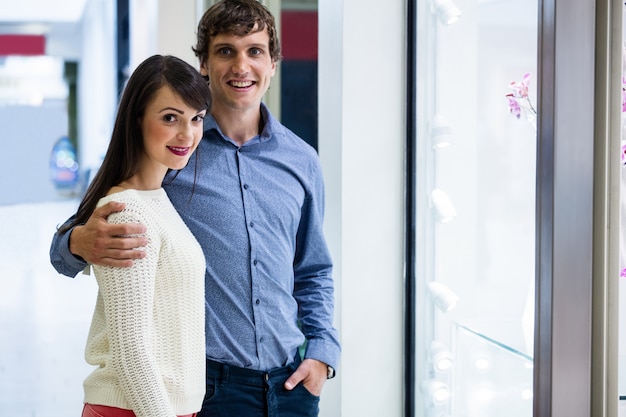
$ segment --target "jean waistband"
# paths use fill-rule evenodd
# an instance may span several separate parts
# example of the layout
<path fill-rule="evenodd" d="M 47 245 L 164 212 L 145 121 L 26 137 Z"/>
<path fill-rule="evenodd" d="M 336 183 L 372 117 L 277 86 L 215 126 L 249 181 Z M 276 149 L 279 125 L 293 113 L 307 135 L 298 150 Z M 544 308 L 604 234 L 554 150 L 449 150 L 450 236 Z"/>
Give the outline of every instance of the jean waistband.
<path fill-rule="evenodd" d="M 300 361 L 298 356 L 295 361 L 285 366 L 272 369 L 268 371 L 261 371 L 233 366 L 225 364 L 208 359 L 206 361 L 206 374 L 207 378 L 215 378 L 223 382 L 232 382 L 255 386 L 264 386 L 271 381 L 276 380 L 284 381 L 295 371 Z"/>

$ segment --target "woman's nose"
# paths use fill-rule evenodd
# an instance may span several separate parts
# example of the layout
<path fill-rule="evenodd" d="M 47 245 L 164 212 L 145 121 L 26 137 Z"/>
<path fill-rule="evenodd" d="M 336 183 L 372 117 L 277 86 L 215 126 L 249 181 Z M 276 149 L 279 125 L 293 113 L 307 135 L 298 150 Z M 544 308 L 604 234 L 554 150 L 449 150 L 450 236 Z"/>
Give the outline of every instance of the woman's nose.
<path fill-rule="evenodd" d="M 192 126 L 188 123 L 182 123 L 181 125 L 178 133 L 178 137 L 185 140 L 192 139 L 193 139 L 193 131 Z"/>

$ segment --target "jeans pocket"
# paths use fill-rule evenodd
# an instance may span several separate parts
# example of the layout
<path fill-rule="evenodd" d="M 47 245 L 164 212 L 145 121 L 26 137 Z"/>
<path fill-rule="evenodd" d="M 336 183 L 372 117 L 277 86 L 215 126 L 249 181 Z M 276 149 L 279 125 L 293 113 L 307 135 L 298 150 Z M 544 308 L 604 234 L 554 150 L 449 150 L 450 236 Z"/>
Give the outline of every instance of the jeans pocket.
<path fill-rule="evenodd" d="M 209 401 L 213 398 L 214 398 L 217 392 L 217 382 L 214 380 L 207 380 L 206 384 L 206 388 L 205 395 L 203 403 L 205 403 Z"/>
<path fill-rule="evenodd" d="M 319 400 L 320 397 L 316 395 L 315 395 L 308 390 L 305 385 L 301 382 L 294 388 L 294 392 L 296 390 L 302 391 L 301 392 L 306 394 L 310 397 L 314 399 Z"/>

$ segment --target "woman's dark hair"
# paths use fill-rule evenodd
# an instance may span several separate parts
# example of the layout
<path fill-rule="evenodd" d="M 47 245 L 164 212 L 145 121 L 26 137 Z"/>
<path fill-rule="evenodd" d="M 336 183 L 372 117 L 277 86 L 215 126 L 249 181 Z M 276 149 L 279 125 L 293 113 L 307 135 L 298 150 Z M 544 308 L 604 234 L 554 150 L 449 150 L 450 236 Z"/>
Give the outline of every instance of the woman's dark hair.
<path fill-rule="evenodd" d="M 109 146 L 101 166 L 88 188 L 79 206 L 75 219 L 70 223 L 60 227 L 57 233 L 62 233 L 77 225 L 85 223 L 94 211 L 99 200 L 107 194 L 109 190 L 135 174 L 145 150 L 141 126 L 141 121 L 148 105 L 161 87 L 168 86 L 189 106 L 200 111 L 210 109 L 211 100 L 210 91 L 206 81 L 194 67 L 177 57 L 154 55 L 141 63 L 132 74 L 122 94 Z"/>
<path fill-rule="evenodd" d="M 268 9 L 256 0 L 221 0 L 206 11 L 199 22 L 197 32 L 197 43 L 192 49 L 203 65 L 208 57 L 210 39 L 222 33 L 233 34 L 240 37 L 253 33 L 260 32 L 267 29 L 269 37 L 269 52 L 273 61 L 277 62 L 281 60 L 281 47 L 276 28 L 274 18 Z"/>

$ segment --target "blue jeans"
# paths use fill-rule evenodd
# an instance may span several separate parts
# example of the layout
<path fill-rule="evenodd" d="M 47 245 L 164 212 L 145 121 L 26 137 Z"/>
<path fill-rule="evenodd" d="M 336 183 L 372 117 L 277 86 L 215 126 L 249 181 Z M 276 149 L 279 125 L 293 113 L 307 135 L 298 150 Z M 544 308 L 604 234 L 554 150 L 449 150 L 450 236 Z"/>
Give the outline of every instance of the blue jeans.
<path fill-rule="evenodd" d="M 299 359 L 287 366 L 264 372 L 230 366 L 207 360 L 207 376 L 206 393 L 202 408 L 196 417 L 317 417 L 319 412 L 319 397 L 312 394 L 300 383 L 291 391 L 285 390 L 283 385 L 286 380 L 295 370 L 299 364 Z"/>

